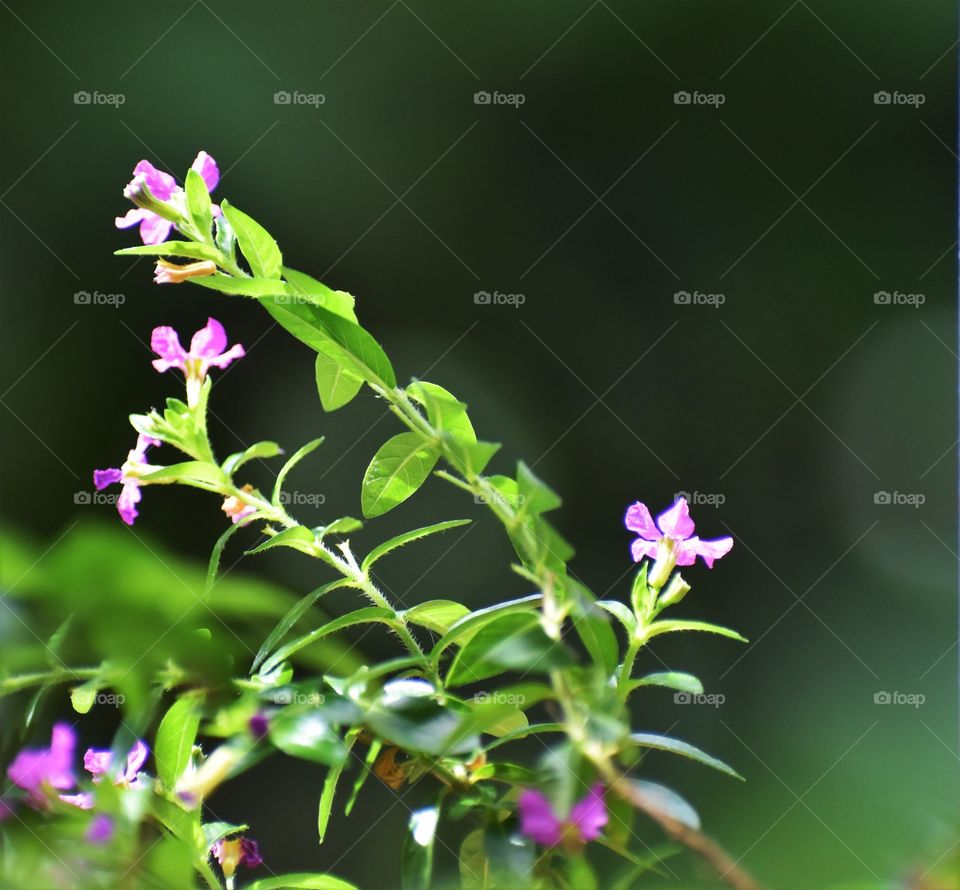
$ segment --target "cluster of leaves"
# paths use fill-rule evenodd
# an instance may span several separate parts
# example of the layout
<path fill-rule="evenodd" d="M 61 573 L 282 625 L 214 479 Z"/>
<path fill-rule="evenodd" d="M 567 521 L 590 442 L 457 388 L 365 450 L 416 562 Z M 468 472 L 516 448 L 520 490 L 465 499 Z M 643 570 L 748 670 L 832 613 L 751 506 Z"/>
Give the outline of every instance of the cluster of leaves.
<path fill-rule="evenodd" d="M 538 788 L 562 815 L 597 781 L 604 785 L 610 822 L 599 843 L 624 860 L 617 886 L 626 888 L 673 851 L 638 849 L 632 827 L 637 811 L 653 819 L 674 839 L 698 849 L 699 821 L 693 808 L 673 791 L 638 776 L 646 750 L 665 750 L 735 776 L 733 769 L 687 742 L 631 728 L 629 699 L 650 685 L 702 693 L 698 678 L 673 672 L 634 676 L 637 652 L 658 635 L 702 630 L 742 640 L 736 632 L 707 623 L 660 617 L 670 602 L 641 567 L 625 600 L 600 600 L 566 569 L 574 550 L 546 517 L 561 505 L 559 496 L 520 461 L 512 475 L 485 472 L 501 445 L 478 438 L 464 402 L 436 383 L 419 380 L 401 386 L 386 353 L 357 320 L 353 297 L 283 265 L 280 249 L 263 226 L 225 200 L 214 219 L 206 189 L 193 173 L 186 180 L 186 214 L 177 228 L 191 239 L 118 251 L 214 263 L 217 272 L 190 280 L 203 287 L 256 300 L 280 325 L 316 353 L 316 383 L 322 408 L 330 413 L 347 405 L 366 386 L 385 403 L 403 427 L 374 453 L 361 483 L 363 518 L 375 519 L 412 497 L 432 473 L 467 492 L 500 521 L 516 553 L 517 596 L 473 612 L 454 600 L 431 600 L 400 611 L 379 588 L 371 569 L 399 548 L 462 525 L 464 520 L 444 521 L 388 539 L 359 557 L 347 537 L 362 528 L 361 520 L 343 516 L 318 527 L 302 524 L 286 511 L 282 494 L 287 475 L 321 440 L 305 444 L 280 470 L 270 497 L 233 480 L 246 461 L 279 455 L 277 443 L 261 442 L 218 463 L 208 442 L 205 419 L 209 379 L 196 406 L 171 398 L 165 411 L 130 418 L 137 431 L 179 449 L 189 459 L 142 476 L 141 484 L 180 483 L 243 500 L 254 512 L 219 538 L 210 562 L 205 595 L 215 591 L 221 554 L 238 528 L 257 524 L 265 538 L 250 554 L 283 547 L 317 558 L 338 575 L 294 604 L 262 642 L 246 676 L 229 678 L 230 695 L 225 701 L 222 686 L 198 685 L 182 670 L 159 686 L 177 693 L 153 736 L 159 789 L 151 814 L 163 835 L 193 845 L 193 866 L 203 875 L 211 843 L 243 827 L 202 823 L 202 807 L 184 806 L 184 792 L 199 799 L 273 750 L 329 767 L 319 800 L 318 835 L 321 843 L 336 807 L 349 814 L 370 775 L 397 791 L 416 781 L 434 782 L 434 802 L 413 812 L 401 854 L 400 885 L 406 890 L 426 890 L 431 885 L 438 826 L 445 821 L 464 822 L 458 857 L 462 889 L 597 887 L 597 879 L 581 843 L 543 849 L 518 830 L 517 799 L 524 788 Z M 318 670 L 307 656 L 338 633 L 362 625 L 380 625 L 401 640 L 403 653 L 382 663 Z M 335 589 L 355 589 L 364 603 L 334 618 L 322 617 L 317 602 Z M 346 887 L 328 876 L 297 876 L 257 882 L 256 887 Z M 545 737 L 538 763 L 519 763 L 505 755 L 514 740 Z M 111 682 L 107 665 L 87 681 L 102 689 Z M 341 787 L 349 768 L 359 765 L 349 790 Z"/>

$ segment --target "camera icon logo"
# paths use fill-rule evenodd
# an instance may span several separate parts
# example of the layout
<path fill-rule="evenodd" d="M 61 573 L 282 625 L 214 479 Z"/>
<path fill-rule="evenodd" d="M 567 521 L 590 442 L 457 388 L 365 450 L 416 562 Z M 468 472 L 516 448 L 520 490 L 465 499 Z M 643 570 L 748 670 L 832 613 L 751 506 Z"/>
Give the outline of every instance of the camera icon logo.
<path fill-rule="evenodd" d="M 692 299 L 690 292 L 684 291 L 679 291 L 674 294 L 674 303 L 677 305 L 688 305 L 691 303 Z"/>
<path fill-rule="evenodd" d="M 291 104 L 292 98 L 291 93 L 287 91 L 282 90 L 274 93 L 273 100 L 274 104 L 279 105 L 287 105 Z"/>
<path fill-rule="evenodd" d="M 679 691 L 674 693 L 674 704 L 690 704 L 692 700 L 691 694 L 688 692 Z"/>
<path fill-rule="evenodd" d="M 474 303 L 478 305 L 489 305 L 492 301 L 492 296 L 490 292 L 484 291 L 479 291 L 474 294 Z"/>
<path fill-rule="evenodd" d="M 692 101 L 691 93 L 687 91 L 679 91 L 674 93 L 673 99 L 674 105 L 689 105 Z"/>
<path fill-rule="evenodd" d="M 79 91 L 75 93 L 74 92 L 73 101 L 75 105 L 84 105 L 91 104 L 92 97 L 88 91 Z"/>
<path fill-rule="evenodd" d="M 289 689 L 282 689 L 274 693 L 273 700 L 275 704 L 288 705 L 292 703 L 293 699 L 293 692 Z"/>
<path fill-rule="evenodd" d="M 891 104 L 892 98 L 891 94 L 887 91 L 879 91 L 874 93 L 873 100 L 875 105 L 887 105 Z"/>
<path fill-rule="evenodd" d="M 885 705 L 886 704 L 890 704 L 892 700 L 891 693 L 884 691 L 875 692 L 873 699 L 875 704 Z"/>
<path fill-rule="evenodd" d="M 491 93 L 487 91 L 479 91 L 473 94 L 473 101 L 475 105 L 489 105 L 492 101 Z"/>
<path fill-rule="evenodd" d="M 890 292 L 884 291 L 879 291 L 874 294 L 874 303 L 877 305 L 888 305 L 891 303 L 892 299 Z"/>
<path fill-rule="evenodd" d="M 79 291 L 74 293 L 74 303 L 77 305 L 89 305 L 93 301 L 90 292 L 84 291 Z"/>
<path fill-rule="evenodd" d="M 892 503 L 892 498 L 890 492 L 884 491 L 879 491 L 874 493 L 874 504 L 879 505 L 888 505 Z"/>
<path fill-rule="evenodd" d="M 90 491 L 79 491 L 74 493 L 73 498 L 74 505 L 88 505 L 92 503 L 92 497 Z"/>

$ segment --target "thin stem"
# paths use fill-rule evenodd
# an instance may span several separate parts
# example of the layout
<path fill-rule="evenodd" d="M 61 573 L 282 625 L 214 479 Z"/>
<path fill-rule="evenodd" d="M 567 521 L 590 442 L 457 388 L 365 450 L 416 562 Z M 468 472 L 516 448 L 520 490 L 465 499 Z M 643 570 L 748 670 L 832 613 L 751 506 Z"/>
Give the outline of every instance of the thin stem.
<path fill-rule="evenodd" d="M 65 668 L 27 674 L 7 678 L 0 682 L 0 696 L 8 695 L 29 687 L 49 683 L 60 683 L 72 680 L 91 679 L 99 675 L 102 669 L 98 666 L 88 668 Z"/>

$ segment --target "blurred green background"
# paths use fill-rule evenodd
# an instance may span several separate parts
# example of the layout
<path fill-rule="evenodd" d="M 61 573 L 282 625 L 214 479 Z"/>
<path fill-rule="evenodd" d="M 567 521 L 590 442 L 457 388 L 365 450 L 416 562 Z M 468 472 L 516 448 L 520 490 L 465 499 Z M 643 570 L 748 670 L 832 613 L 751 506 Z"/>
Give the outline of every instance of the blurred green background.
<path fill-rule="evenodd" d="M 4 574 L 25 589 L 59 552 L 105 521 L 136 558 L 203 561 L 224 524 L 217 501 L 189 491 L 148 490 L 132 534 L 109 507 L 86 503 L 92 468 L 118 464 L 133 442 L 125 415 L 160 403 L 176 384 L 152 371 L 146 346 L 152 326 L 171 323 L 187 336 L 213 313 L 249 356 L 218 378 L 212 405 L 222 455 L 265 437 L 292 448 L 321 433 L 328 441 L 295 476 L 303 515 L 319 519 L 359 512 L 359 482 L 369 457 L 395 426 L 370 396 L 329 417 L 316 402 L 311 356 L 254 305 L 188 287 L 156 289 L 149 264 L 110 256 L 136 238 L 112 227 L 126 207 L 120 191 L 140 157 L 181 176 L 201 147 L 217 157 L 224 177 L 217 192 L 268 225 L 290 264 L 357 295 L 359 317 L 386 348 L 400 374 L 437 380 L 470 404 L 480 435 L 506 443 L 495 469 L 521 456 L 565 496 L 557 524 L 579 549 L 571 568 L 600 595 L 626 597 L 629 561 L 621 513 L 632 499 L 663 506 L 686 490 L 702 535 L 734 534 L 738 544 L 716 572 L 690 571 L 694 589 L 681 611 L 739 628 L 753 643 L 670 638 L 649 659 L 701 675 L 722 706 L 682 705 L 664 690 L 638 702 L 636 724 L 682 737 L 732 762 L 749 780 L 743 785 L 664 755 L 649 759 L 650 770 L 698 805 L 707 828 L 771 888 L 891 886 L 948 859 L 957 836 L 956 359 L 956 11 L 953 2 L 547 2 L 467 4 L 334 2 L 0 3 L 0 65 L 7 134 L 0 149 L 0 254 L 4 276 L 2 394 L 4 521 L 32 543 L 35 562 Z M 313 825 L 323 769 L 273 758 L 213 799 L 218 817 L 250 822 L 273 869 L 329 869 L 369 887 L 391 886 L 409 804 L 372 787 L 318 849 Z M 448 486 L 439 481 L 355 538 L 363 546 L 426 521 L 472 515 L 477 525 L 397 558 L 383 581 L 404 604 L 449 595 L 476 606 L 522 593 L 495 524 Z M 323 580 L 316 567 L 287 553 L 236 567 L 298 593 Z M 669 863 L 683 887 L 716 885 L 690 858 Z M 392 651 L 393 641 L 371 633 L 359 645 L 371 658 Z M 476 292 L 524 295 L 521 306 L 476 303 Z M 478 105 L 479 91 L 523 98 Z M 897 693 L 925 697 L 919 708 L 897 703 Z M 251 480 L 266 485 L 269 470 L 253 464 Z"/>

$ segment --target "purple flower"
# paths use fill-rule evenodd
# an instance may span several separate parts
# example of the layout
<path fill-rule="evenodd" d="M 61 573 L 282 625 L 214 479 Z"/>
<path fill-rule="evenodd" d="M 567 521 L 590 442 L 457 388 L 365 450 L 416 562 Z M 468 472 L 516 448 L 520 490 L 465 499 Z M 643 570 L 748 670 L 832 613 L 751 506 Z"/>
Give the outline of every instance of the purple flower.
<path fill-rule="evenodd" d="M 263 860 L 260 854 L 257 842 L 252 839 L 244 837 L 229 839 L 222 839 L 216 842 L 211 849 L 211 853 L 218 862 L 225 877 L 230 878 L 235 872 L 239 865 L 243 865 L 249 868 L 255 868 L 262 864 Z"/>
<path fill-rule="evenodd" d="M 95 470 L 93 478 L 95 487 L 98 491 L 118 482 L 122 483 L 121 493 L 117 501 L 118 512 L 125 523 L 132 526 L 138 514 L 136 507 L 141 498 L 139 477 L 154 468 L 146 460 L 146 452 L 148 447 L 159 445 L 161 441 L 139 433 L 135 448 L 128 453 L 128 458 L 121 468 L 111 468 Z"/>
<path fill-rule="evenodd" d="M 602 783 L 595 783 L 586 796 L 574 804 L 567 819 L 563 820 L 557 817 L 548 798 L 539 791 L 527 789 L 519 796 L 518 805 L 521 833 L 541 845 L 551 847 L 562 843 L 578 846 L 597 839 L 608 821 L 608 814 L 604 800 Z"/>
<path fill-rule="evenodd" d="M 30 802 L 34 805 L 46 805 L 48 789 L 65 790 L 73 787 L 76 780 L 72 765 L 77 736 L 71 727 L 63 723 L 53 725 L 50 747 L 46 748 L 25 749 L 20 751 L 8 768 L 7 775 L 11 782 L 28 793 Z"/>
<path fill-rule="evenodd" d="M 193 335 L 189 350 L 184 349 L 175 330 L 168 326 L 159 326 L 152 331 L 151 348 L 160 357 L 152 362 L 157 371 L 163 372 L 172 368 L 179 368 L 186 375 L 188 394 L 188 404 L 194 405 L 199 396 L 201 386 L 211 366 L 225 368 L 234 360 L 244 356 L 246 352 L 239 343 L 227 349 L 227 337 L 223 326 L 213 318 L 208 318 L 207 325 Z"/>
<path fill-rule="evenodd" d="M 125 196 L 139 205 L 114 221 L 118 228 L 125 229 L 139 224 L 141 238 L 144 244 L 158 244 L 166 241 L 174 225 L 172 221 L 140 204 L 148 204 L 158 201 L 164 204 L 170 204 L 172 210 L 176 210 L 176 204 L 183 202 L 183 190 L 178 186 L 173 176 L 157 169 L 147 160 L 141 160 L 134 169 L 134 177 L 124 190 Z M 201 151 L 191 165 L 201 176 L 210 193 L 215 189 L 219 180 L 219 171 L 215 161 L 206 151 Z"/>
<path fill-rule="evenodd" d="M 149 752 L 147 747 L 143 741 L 137 740 L 128 753 L 124 769 L 114 780 L 114 784 L 118 786 L 131 786 L 137 783 L 139 770 L 145 762 Z M 84 767 L 93 777 L 95 784 L 101 781 L 104 775 L 108 773 L 112 765 L 113 756 L 111 751 L 89 748 L 84 754 Z"/>
<path fill-rule="evenodd" d="M 674 505 L 659 515 L 655 523 L 647 507 L 641 502 L 634 503 L 627 511 L 625 518 L 625 527 L 641 536 L 631 544 L 631 550 L 634 561 L 638 562 L 645 557 L 659 557 L 664 547 L 672 552 L 674 565 L 685 566 L 692 565 L 699 555 L 709 568 L 713 568 L 714 561 L 724 556 L 733 547 L 733 539 L 728 537 L 712 540 L 702 540 L 693 534 L 695 527 L 690 517 L 686 499 L 681 497 Z"/>
<path fill-rule="evenodd" d="M 251 716 L 248 723 L 249 732 L 253 735 L 255 739 L 259 740 L 265 737 L 269 730 L 269 720 L 267 716 L 260 711 Z"/>

